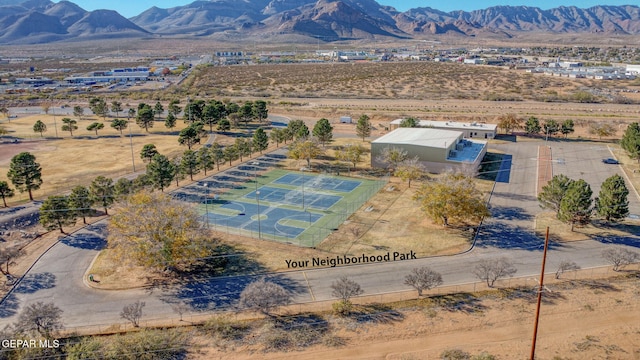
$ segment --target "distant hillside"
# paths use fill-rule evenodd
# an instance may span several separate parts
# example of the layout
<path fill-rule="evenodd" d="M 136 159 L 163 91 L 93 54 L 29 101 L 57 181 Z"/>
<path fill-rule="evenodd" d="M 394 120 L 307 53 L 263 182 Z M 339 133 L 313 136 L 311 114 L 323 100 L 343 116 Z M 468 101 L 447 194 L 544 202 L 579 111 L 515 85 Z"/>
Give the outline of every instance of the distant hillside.
<path fill-rule="evenodd" d="M 326 41 L 353 39 L 417 38 L 436 35 L 510 38 L 522 33 L 539 32 L 561 34 L 581 33 L 640 34 L 640 9 L 637 5 L 615 6 L 596 6 L 584 9 L 564 6 L 548 10 L 527 6 L 497 6 L 469 12 L 461 11 L 445 12 L 426 7 L 400 12 L 393 7 L 380 5 L 374 0 L 224 0 L 196 1 L 190 4 L 166 9 L 153 7 L 130 19 L 126 19 L 114 11 L 104 10 L 88 12 L 69 1 L 54 3 L 49 0 L 0 0 L 0 43 L 18 44 L 114 37 L 184 36 L 205 37 L 209 36 L 221 39 L 230 34 L 235 38 L 254 39 L 284 37 L 294 35 L 298 38 L 319 39 Z"/>

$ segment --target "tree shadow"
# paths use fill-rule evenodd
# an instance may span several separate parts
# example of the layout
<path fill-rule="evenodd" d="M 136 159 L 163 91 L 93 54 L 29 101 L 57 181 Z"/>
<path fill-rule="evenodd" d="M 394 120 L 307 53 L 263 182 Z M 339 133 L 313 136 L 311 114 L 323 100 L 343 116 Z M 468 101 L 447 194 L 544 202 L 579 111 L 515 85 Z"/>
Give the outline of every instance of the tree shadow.
<path fill-rule="evenodd" d="M 461 312 L 471 314 L 484 311 L 487 307 L 481 304 L 481 299 L 470 293 L 455 293 L 457 294 L 440 295 L 431 297 L 431 301 L 438 307 L 450 312 Z"/>
<path fill-rule="evenodd" d="M 43 289 L 49 289 L 54 287 L 56 283 L 56 276 L 49 272 L 43 272 L 45 273 L 28 274 L 24 276 L 16 287 L 14 291 L 17 293 L 26 294 L 31 294 Z"/>
<path fill-rule="evenodd" d="M 587 234 L 590 238 L 596 241 L 607 244 L 613 244 L 624 245 L 637 248 L 640 248 L 640 225 L 621 223 L 608 223 L 604 221 L 594 221 L 592 224 L 603 231 L 596 234 Z M 620 233 L 626 233 L 626 235 L 621 236 Z M 614 233 L 613 231 L 617 231 L 619 233 Z"/>
<path fill-rule="evenodd" d="M 495 206 L 491 208 L 491 214 L 494 219 L 507 220 L 532 220 L 534 217 L 526 213 L 523 208 L 517 207 Z"/>
<path fill-rule="evenodd" d="M 492 223 L 483 225 L 477 238 L 475 246 L 485 248 L 492 247 L 502 249 L 515 249 L 537 251 L 542 251 L 544 246 L 544 238 L 531 229 L 500 223 Z M 549 249 L 554 249 L 558 248 L 562 245 L 554 241 L 549 241 Z"/>
<path fill-rule="evenodd" d="M 107 242 L 105 238 L 96 234 L 80 233 L 76 233 L 65 237 L 60 242 L 68 246 L 74 247 L 87 250 L 101 250 L 107 247 Z"/>
<path fill-rule="evenodd" d="M 311 313 L 306 313 L 304 314 L 300 314 L 293 316 L 283 316 L 274 318 L 274 323 L 276 327 L 282 329 L 286 331 L 299 329 L 301 328 L 312 329 L 318 331 L 318 330 L 322 333 L 328 331 L 329 327 L 328 321 L 321 316 L 317 314 Z"/>
<path fill-rule="evenodd" d="M 366 305 L 358 305 L 354 306 L 354 310 L 351 311 L 350 317 L 360 323 L 375 323 L 388 324 L 404 320 L 404 315 L 398 311 L 385 304 L 368 304 Z"/>
<path fill-rule="evenodd" d="M 263 277 L 281 286 L 293 295 L 306 291 L 305 287 L 293 280 L 282 275 L 264 275 L 268 271 L 262 265 L 229 247 L 225 246 L 217 252 L 224 256 L 213 256 L 188 272 L 176 273 L 174 278 L 179 279 L 180 285 L 161 285 L 165 293 L 164 297 L 166 302 L 173 303 L 177 300 L 181 301 L 195 311 L 204 311 L 234 308 L 239 300 L 241 292 L 251 283 Z"/>
<path fill-rule="evenodd" d="M 16 314 L 19 308 L 20 304 L 15 294 L 12 292 L 5 296 L 0 302 L 0 318 L 7 318 L 12 316 Z"/>
<path fill-rule="evenodd" d="M 537 286 L 533 288 L 510 288 L 500 289 L 500 295 L 502 298 L 511 300 L 516 299 L 522 299 L 530 303 L 537 303 L 537 298 L 538 288 Z M 541 300 L 543 304 L 550 305 L 556 304 L 557 300 L 565 300 L 566 298 L 562 293 L 558 291 L 554 291 L 545 286 L 543 290 Z"/>
<path fill-rule="evenodd" d="M 506 199 L 522 201 L 533 201 L 537 202 L 538 201 L 536 197 L 528 195 L 509 193 L 497 192 L 493 192 L 491 196 L 494 197 L 498 197 Z"/>

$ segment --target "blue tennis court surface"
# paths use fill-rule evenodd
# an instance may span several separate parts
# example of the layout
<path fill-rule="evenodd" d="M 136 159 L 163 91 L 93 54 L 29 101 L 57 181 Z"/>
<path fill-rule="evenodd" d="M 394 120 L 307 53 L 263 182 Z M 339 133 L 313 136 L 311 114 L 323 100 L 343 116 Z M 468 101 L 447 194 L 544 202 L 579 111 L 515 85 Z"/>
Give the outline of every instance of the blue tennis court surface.
<path fill-rule="evenodd" d="M 175 192 L 174 196 L 182 200 L 197 204 L 209 228 L 234 234 L 294 243 L 303 246 L 315 246 L 342 223 L 384 185 L 386 181 L 350 178 L 325 174 L 303 173 L 270 168 L 259 158 L 251 166 L 243 165 L 209 177 Z"/>
<path fill-rule="evenodd" d="M 209 212 L 208 217 L 209 223 L 215 227 L 223 226 L 242 229 L 257 233 L 262 232 L 266 235 L 271 235 L 293 239 L 295 238 L 323 216 L 322 214 L 282 208 L 266 206 L 259 206 L 256 204 L 232 201 L 221 206 L 222 209 L 228 210 L 228 214 L 221 214 Z M 260 218 L 258 222 L 258 213 Z"/>
<path fill-rule="evenodd" d="M 320 176 L 312 176 L 295 173 L 289 173 L 272 182 L 275 184 L 280 184 L 291 185 L 299 187 L 305 187 L 310 189 L 327 190 L 349 193 L 361 185 L 360 181 L 340 179 L 340 178 Z"/>
<path fill-rule="evenodd" d="M 295 206 L 303 208 L 311 208 L 323 210 L 326 210 L 342 199 L 342 196 L 323 194 L 318 193 L 309 189 L 306 191 L 298 189 L 294 190 L 278 188 L 268 186 L 264 186 L 259 189 L 259 196 L 258 200 L 278 204 L 282 204 Z M 245 195 L 244 198 L 251 200 L 255 200 L 257 198 L 255 190 L 250 193 Z"/>

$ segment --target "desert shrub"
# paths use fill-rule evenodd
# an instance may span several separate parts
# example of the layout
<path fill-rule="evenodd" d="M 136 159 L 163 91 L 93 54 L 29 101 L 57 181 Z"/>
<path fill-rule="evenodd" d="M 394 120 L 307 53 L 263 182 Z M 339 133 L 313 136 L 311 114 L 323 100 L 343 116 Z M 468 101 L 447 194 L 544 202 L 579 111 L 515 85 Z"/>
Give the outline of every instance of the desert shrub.
<path fill-rule="evenodd" d="M 203 330 L 207 333 L 225 340 L 238 340 L 243 338 L 247 334 L 250 329 L 249 325 L 240 322 L 234 321 L 224 316 L 216 316 L 206 321 L 203 326 Z"/>
<path fill-rule="evenodd" d="M 289 334 L 285 331 L 280 329 L 272 329 L 269 331 L 265 332 L 261 338 L 261 341 L 264 346 L 264 351 L 286 351 L 290 349 L 292 344 L 290 338 Z"/>
<path fill-rule="evenodd" d="M 471 359 L 471 355 L 469 353 L 459 349 L 450 349 L 443 351 L 440 356 L 442 360 L 467 360 Z"/>
<path fill-rule="evenodd" d="M 346 345 L 346 341 L 344 338 L 337 335 L 332 334 L 328 334 L 322 338 L 322 343 L 324 346 L 331 347 L 341 347 Z"/>
<path fill-rule="evenodd" d="M 78 342 L 72 345 L 67 348 L 67 360 L 76 360 L 97 358 L 100 359 L 101 355 L 100 354 L 104 351 L 105 343 L 104 339 L 93 337 L 84 337 Z"/>
<path fill-rule="evenodd" d="M 189 334 L 179 329 L 159 329 L 157 330 L 147 330 L 121 335 L 117 335 L 112 338 L 105 338 L 109 342 L 104 348 L 103 359 L 126 360 L 141 360 L 174 359 L 186 356 Z"/>
<path fill-rule="evenodd" d="M 341 316 L 347 316 L 352 312 L 353 308 L 353 304 L 348 300 L 341 300 L 332 304 L 332 306 L 334 314 Z"/>
<path fill-rule="evenodd" d="M 496 358 L 495 356 L 486 352 L 483 352 L 479 354 L 471 357 L 472 360 L 495 360 Z"/>

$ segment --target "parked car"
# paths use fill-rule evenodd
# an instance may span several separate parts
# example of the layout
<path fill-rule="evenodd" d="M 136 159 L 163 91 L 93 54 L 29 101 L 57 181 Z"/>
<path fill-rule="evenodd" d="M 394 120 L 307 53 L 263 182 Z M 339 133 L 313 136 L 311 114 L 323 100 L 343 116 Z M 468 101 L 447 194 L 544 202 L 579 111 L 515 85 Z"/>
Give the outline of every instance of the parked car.
<path fill-rule="evenodd" d="M 605 158 L 607 159 L 603 159 L 602 162 L 606 164 L 619 164 L 619 161 L 615 160 L 617 159 L 609 158 Z"/>

